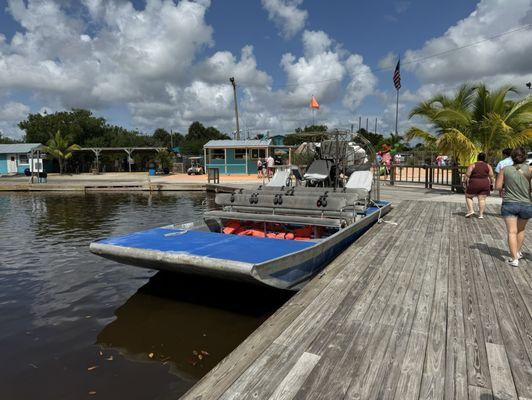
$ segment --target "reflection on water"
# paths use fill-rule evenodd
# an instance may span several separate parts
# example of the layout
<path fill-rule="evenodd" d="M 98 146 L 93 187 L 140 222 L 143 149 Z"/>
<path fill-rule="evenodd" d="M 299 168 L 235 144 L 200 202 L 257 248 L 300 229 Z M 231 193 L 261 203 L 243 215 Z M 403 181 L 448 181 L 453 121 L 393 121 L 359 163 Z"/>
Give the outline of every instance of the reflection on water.
<path fill-rule="evenodd" d="M 97 342 L 106 347 L 119 349 L 127 358 L 146 361 L 157 360 L 170 365 L 172 373 L 189 380 L 196 380 L 200 378 L 240 343 L 275 309 L 284 303 L 290 294 L 265 288 L 220 281 L 194 277 L 186 277 L 160 272 L 116 310 L 116 319 L 105 327 L 97 337 Z"/>
<path fill-rule="evenodd" d="M 287 298 L 288 294 L 222 282 L 164 274 L 122 265 L 92 255 L 88 250 L 89 243 L 96 238 L 197 219 L 207 209 L 213 206 L 212 198 L 202 193 L 170 193 L 151 195 L 140 193 L 116 194 L 0 194 L 0 399 L 77 399 L 89 397 L 103 399 L 176 399 L 248 335 Z"/>

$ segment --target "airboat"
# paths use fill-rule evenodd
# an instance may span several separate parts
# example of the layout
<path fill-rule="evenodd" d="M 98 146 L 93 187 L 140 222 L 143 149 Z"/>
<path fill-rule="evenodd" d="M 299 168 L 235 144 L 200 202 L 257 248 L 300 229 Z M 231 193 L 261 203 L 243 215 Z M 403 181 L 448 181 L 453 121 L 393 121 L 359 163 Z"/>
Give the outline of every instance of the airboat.
<path fill-rule="evenodd" d="M 305 142 L 294 153 L 308 156 L 308 165 L 304 173 L 294 166 L 279 167 L 270 182 L 252 189 L 235 188 L 233 193 L 216 193 L 215 201 L 219 209 L 205 212 L 202 220 L 184 224 L 176 224 L 95 241 L 90 246 L 91 252 L 114 261 L 139 267 L 257 283 L 281 289 L 298 290 L 389 211 L 392 203 L 380 199 L 375 152 L 370 143 L 360 135 L 336 130 L 320 134 L 321 142 Z"/>

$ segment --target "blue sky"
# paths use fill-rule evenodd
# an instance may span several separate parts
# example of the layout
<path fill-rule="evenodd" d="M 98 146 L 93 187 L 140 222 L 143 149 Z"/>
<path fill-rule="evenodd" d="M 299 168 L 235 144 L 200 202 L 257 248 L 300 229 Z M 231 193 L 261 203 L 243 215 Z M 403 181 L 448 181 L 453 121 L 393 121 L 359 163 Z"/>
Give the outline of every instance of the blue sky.
<path fill-rule="evenodd" d="M 532 35 L 528 24 L 532 23 L 532 4 L 530 0 L 502 0 L 395 1 L 385 0 L 371 2 L 331 0 L 215 0 L 211 1 L 129 0 L 0 0 L 0 91 L 0 131 L 15 138 L 23 135 L 15 126 L 29 112 L 53 111 L 75 107 L 89 108 L 114 123 L 148 132 L 158 127 L 184 131 L 192 121 L 198 120 L 227 132 L 234 130 L 231 89 L 227 78 L 234 75 L 239 85 L 239 104 L 244 129 L 252 134 L 263 132 L 284 133 L 311 122 L 308 101 L 313 93 L 322 106 L 316 120 L 331 127 L 347 127 L 361 116 L 379 120 L 380 131 L 387 133 L 393 130 L 395 112 L 395 93 L 389 68 L 399 56 L 405 61 L 423 58 L 488 38 L 496 34 L 524 27 L 516 32 L 438 57 L 403 66 L 400 111 L 400 132 L 415 124 L 426 128 L 423 121 L 408 120 L 408 112 L 414 104 L 437 92 L 450 92 L 461 83 L 483 80 L 494 86 L 509 83 L 519 87 L 532 78 Z"/>

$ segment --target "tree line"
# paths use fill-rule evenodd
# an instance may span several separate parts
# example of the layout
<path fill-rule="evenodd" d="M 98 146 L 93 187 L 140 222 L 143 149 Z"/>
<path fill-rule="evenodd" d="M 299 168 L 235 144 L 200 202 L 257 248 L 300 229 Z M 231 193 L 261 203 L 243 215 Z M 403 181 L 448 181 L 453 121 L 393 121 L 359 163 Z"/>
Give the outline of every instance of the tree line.
<path fill-rule="evenodd" d="M 170 132 L 161 128 L 155 129 L 152 134 L 147 134 L 108 123 L 104 118 L 95 116 L 90 110 L 82 109 L 73 109 L 69 111 L 63 111 L 47 114 L 29 114 L 27 118 L 18 124 L 19 128 L 25 132 L 22 142 L 31 143 L 39 143 L 46 144 L 51 140 L 55 139 L 58 131 L 62 137 L 67 139 L 69 143 L 84 147 L 179 147 L 182 153 L 188 155 L 202 154 L 204 144 L 210 140 L 230 139 L 231 138 L 214 127 L 206 127 L 198 121 L 194 122 L 190 125 L 186 134 L 178 132 Z M 11 143 L 16 141 L 0 135 L 0 143 Z"/>

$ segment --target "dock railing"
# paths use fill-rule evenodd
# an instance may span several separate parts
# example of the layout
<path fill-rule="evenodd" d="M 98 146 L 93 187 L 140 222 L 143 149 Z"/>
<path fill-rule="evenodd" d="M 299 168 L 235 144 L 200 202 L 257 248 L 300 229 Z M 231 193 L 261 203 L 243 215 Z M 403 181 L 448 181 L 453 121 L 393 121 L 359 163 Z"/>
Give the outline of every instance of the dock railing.
<path fill-rule="evenodd" d="M 463 192 L 463 175 L 466 171 L 467 167 L 457 166 L 418 165 L 417 165 L 392 165 L 390 172 L 389 179 L 390 185 L 395 185 L 396 183 L 423 184 L 426 189 L 431 189 L 435 186 L 445 186 L 450 187 L 452 192 Z"/>

